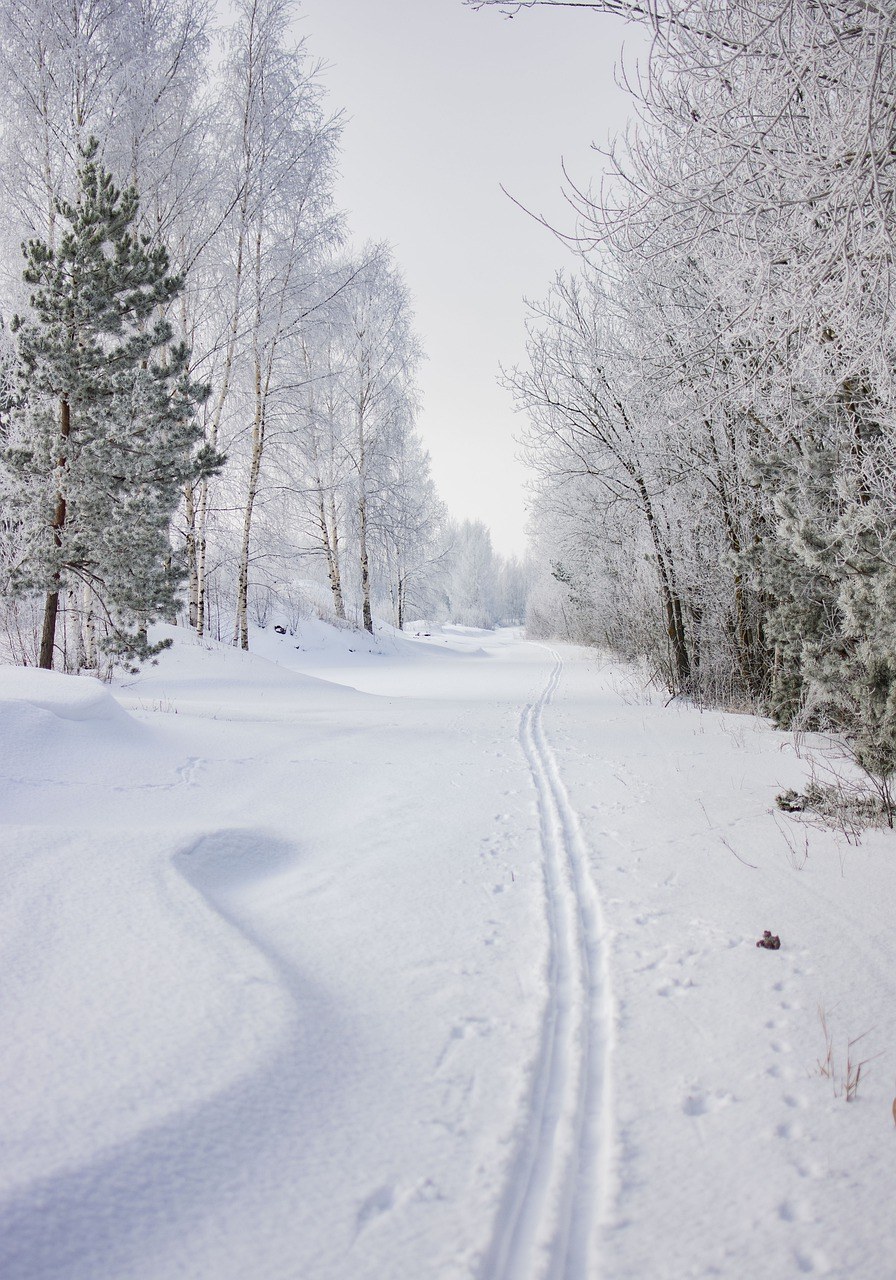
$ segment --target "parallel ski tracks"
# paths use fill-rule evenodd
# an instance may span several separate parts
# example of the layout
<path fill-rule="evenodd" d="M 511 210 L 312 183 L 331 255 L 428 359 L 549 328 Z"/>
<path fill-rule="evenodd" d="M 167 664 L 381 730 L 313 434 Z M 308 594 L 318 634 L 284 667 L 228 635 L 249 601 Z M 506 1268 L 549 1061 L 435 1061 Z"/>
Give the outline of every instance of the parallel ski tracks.
<path fill-rule="evenodd" d="M 563 667 L 561 656 L 550 649 L 554 664 L 541 694 L 522 712 L 519 736 L 537 794 L 545 878 L 549 943 L 548 994 L 527 1117 L 482 1276 L 484 1280 L 594 1280 L 601 1272 L 595 1242 L 611 1196 L 611 1119 L 608 1069 L 612 1030 L 611 997 L 601 907 L 588 867 L 586 845 L 542 725 L 543 712 L 557 689 Z"/>

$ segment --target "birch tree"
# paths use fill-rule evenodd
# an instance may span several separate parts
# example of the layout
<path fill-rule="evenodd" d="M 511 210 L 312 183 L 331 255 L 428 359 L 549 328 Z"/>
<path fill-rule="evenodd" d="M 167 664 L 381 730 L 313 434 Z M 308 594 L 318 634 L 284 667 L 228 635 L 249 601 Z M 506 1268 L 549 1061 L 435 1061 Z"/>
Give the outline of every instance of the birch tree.
<path fill-rule="evenodd" d="M 248 602 L 253 520 L 264 480 L 264 461 L 272 427 L 284 411 L 283 388 L 294 381 L 288 368 L 289 342 L 339 283 L 327 262 L 340 228 L 332 204 L 332 186 L 340 123 L 326 114 L 316 70 L 302 43 L 291 43 L 288 30 L 294 7 L 285 0 L 241 0 L 229 38 L 229 52 L 221 89 L 222 145 L 235 161 L 227 226 L 223 230 L 216 291 L 225 321 L 213 365 L 216 387 L 208 422 L 208 442 L 217 449 L 226 431 L 228 452 L 243 459 L 242 514 L 236 577 L 234 643 L 248 648 Z M 200 630 L 204 626 L 208 487 L 201 484 L 195 503 L 192 544 L 195 548 L 194 596 L 191 614 Z"/>
<path fill-rule="evenodd" d="M 373 507 L 373 522 L 381 565 L 381 575 L 392 606 L 394 624 L 401 631 L 408 616 L 427 616 L 433 612 L 434 594 L 433 587 L 448 556 L 445 508 L 438 496 L 430 474 L 429 456 L 409 421 L 404 429 L 395 433 L 381 462 L 377 500 Z"/>
<path fill-rule="evenodd" d="M 373 633 L 371 549 L 377 506 L 389 484 L 381 465 L 390 443 L 406 428 L 412 416 L 415 395 L 413 379 L 420 353 L 412 328 L 408 293 L 384 245 L 368 246 L 352 289 L 345 294 L 345 316 L 342 329 L 341 381 L 347 428 L 345 449 L 351 464 L 362 626 Z"/>

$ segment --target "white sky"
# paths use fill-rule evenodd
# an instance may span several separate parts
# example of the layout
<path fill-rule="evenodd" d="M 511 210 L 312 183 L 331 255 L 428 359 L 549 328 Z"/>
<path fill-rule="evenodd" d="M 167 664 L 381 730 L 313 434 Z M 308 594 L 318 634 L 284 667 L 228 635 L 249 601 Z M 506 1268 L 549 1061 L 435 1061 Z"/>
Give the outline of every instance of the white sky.
<path fill-rule="evenodd" d="M 615 82 L 614 69 L 625 42 L 628 63 L 640 45 L 638 29 L 587 11 L 535 9 L 508 20 L 495 10 L 471 11 L 458 0 L 302 0 L 298 32 L 307 36 L 309 51 L 323 62 L 332 107 L 342 107 L 347 115 L 339 199 L 349 215 L 352 238 L 390 241 L 413 296 L 419 334 L 428 357 L 420 374 L 424 401 L 419 427 L 431 455 L 434 479 L 453 516 L 486 520 L 496 548 L 506 554 L 523 552 L 525 470 L 516 458 L 522 421 L 497 381 L 499 367 L 524 361 L 523 296 L 542 297 L 557 267 L 571 260 L 560 242 L 512 204 L 499 185 L 556 225 L 572 226 L 572 215 L 561 194 L 561 159 L 582 185 L 596 175 L 602 160 L 590 147 L 624 128 L 630 104 Z"/>

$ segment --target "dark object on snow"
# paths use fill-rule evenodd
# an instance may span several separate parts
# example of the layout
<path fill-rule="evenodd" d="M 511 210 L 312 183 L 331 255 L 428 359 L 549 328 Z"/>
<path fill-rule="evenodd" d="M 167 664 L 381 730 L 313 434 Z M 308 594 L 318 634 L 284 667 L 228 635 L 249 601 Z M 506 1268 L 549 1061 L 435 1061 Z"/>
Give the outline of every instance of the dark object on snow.
<path fill-rule="evenodd" d="M 762 938 L 756 942 L 756 947 L 772 950 L 780 949 L 781 944 L 779 936 L 772 935 L 770 931 L 765 930 Z"/>
<path fill-rule="evenodd" d="M 804 812 L 809 805 L 809 801 L 807 796 L 796 792 L 795 790 L 789 789 L 776 796 L 776 804 L 779 809 L 785 812 Z"/>
<path fill-rule="evenodd" d="M 277 634 L 282 635 L 286 635 L 286 627 L 279 625 L 275 625 L 273 629 Z"/>

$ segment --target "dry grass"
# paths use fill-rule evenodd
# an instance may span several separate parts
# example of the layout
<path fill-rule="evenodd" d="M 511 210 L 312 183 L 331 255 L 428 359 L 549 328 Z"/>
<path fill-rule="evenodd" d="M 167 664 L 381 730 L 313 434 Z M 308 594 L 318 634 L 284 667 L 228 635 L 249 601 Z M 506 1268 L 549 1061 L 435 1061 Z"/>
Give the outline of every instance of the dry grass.
<path fill-rule="evenodd" d="M 795 832 L 791 831 L 786 824 L 779 820 L 776 812 L 772 811 L 772 815 L 776 825 L 785 842 L 788 862 L 794 870 L 801 870 L 806 866 L 809 856 L 809 838 L 808 833 L 805 829 L 801 831 L 802 843 L 798 840 Z"/>
<path fill-rule="evenodd" d="M 834 1037 L 824 1005 L 819 1007 L 819 1015 L 825 1042 L 825 1052 L 823 1058 L 818 1059 L 817 1067 L 819 1075 L 831 1081 L 835 1097 L 842 1097 L 847 1102 L 853 1101 L 857 1098 L 860 1085 L 869 1063 L 882 1054 L 878 1053 L 860 1059 L 854 1048 L 875 1029 L 872 1028 L 858 1036 L 848 1040 L 846 1046 L 845 1063 L 840 1061 L 834 1047 Z"/>

